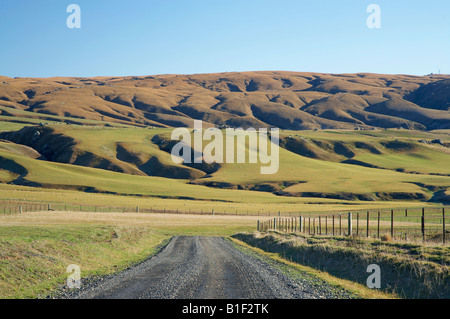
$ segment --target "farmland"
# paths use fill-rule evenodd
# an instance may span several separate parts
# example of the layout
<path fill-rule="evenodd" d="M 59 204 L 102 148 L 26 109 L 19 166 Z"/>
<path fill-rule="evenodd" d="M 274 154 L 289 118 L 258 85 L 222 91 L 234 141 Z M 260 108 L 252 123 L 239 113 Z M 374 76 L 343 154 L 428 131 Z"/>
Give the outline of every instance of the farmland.
<path fill-rule="evenodd" d="M 253 233 L 259 220 L 269 223 L 275 216 L 288 219 L 294 217 L 322 218 L 308 234 L 296 235 L 302 243 L 310 236 L 331 235 L 330 224 L 323 226 L 324 216 L 361 211 L 353 216 L 357 232 L 369 234 L 362 212 L 387 212 L 379 228 L 375 220 L 370 221 L 370 237 L 379 241 L 379 233 L 390 232 L 394 220 L 399 239 L 406 239 L 405 227 L 420 227 L 420 215 L 412 221 L 399 214 L 390 219 L 389 212 L 418 211 L 422 208 L 439 212 L 450 200 L 450 133 L 445 105 L 439 110 L 415 107 L 422 97 L 412 93 L 420 87 L 430 85 L 442 93 L 438 84 L 449 81 L 445 76 L 438 78 L 397 77 L 396 88 L 389 88 L 393 81 L 373 75 L 351 75 L 341 79 L 334 75 L 285 74 L 283 82 L 269 74 L 246 74 L 236 78 L 232 75 L 216 84 L 213 76 L 178 77 L 164 76 L 142 79 L 53 79 L 41 80 L 5 79 L 0 91 L 0 286 L 4 297 L 20 298 L 43 297 L 64 281 L 67 264 L 80 264 L 86 276 L 105 275 L 121 270 L 154 254 L 174 236 L 180 235 L 229 237 L 237 233 Z M 217 127 L 224 133 L 227 127 L 279 127 L 279 168 L 276 174 L 260 174 L 262 162 L 224 163 L 175 163 L 170 154 L 178 141 L 171 138 L 174 127 L 190 127 L 194 119 L 204 119 L 204 128 Z M 328 279 L 356 290 L 364 297 L 375 297 L 360 285 L 346 284 L 333 277 Z M 246 142 L 240 150 L 236 147 L 231 151 L 245 153 L 248 158 L 252 147 Z M 257 76 L 254 87 L 241 79 Z M 340 239 L 320 237 L 317 241 L 327 240 L 341 243 Z M 194 149 L 192 153 L 203 154 L 204 149 Z M 211 142 L 203 137 L 203 147 Z M 363 98 L 359 97 L 362 89 L 367 90 Z"/>

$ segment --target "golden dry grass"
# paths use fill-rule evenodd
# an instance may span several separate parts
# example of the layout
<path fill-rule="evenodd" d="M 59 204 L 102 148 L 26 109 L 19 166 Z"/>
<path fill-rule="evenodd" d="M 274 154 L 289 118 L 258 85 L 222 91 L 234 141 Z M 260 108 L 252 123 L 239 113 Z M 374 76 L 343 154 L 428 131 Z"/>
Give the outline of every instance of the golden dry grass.
<path fill-rule="evenodd" d="M 27 112 L 30 117 L 40 117 L 39 112 L 56 116 L 95 121 L 108 121 L 122 124 L 151 125 L 167 127 L 192 125 L 193 118 L 216 124 L 227 123 L 234 126 L 241 125 L 263 126 L 274 125 L 281 128 L 296 129 L 331 128 L 352 129 L 360 125 L 390 127 L 443 128 L 450 118 L 445 109 L 430 109 L 434 104 L 428 105 L 427 92 L 433 93 L 433 98 L 441 108 L 440 96 L 446 96 L 439 83 L 447 76 L 422 76 L 367 74 L 334 74 L 295 72 L 242 72 L 233 73 L 182 75 L 166 75 L 131 77 L 63 78 L 6 78 L 0 86 L 0 105 Z M 427 108 L 422 108 L 405 99 L 416 90 L 420 92 L 410 98 L 418 103 L 427 103 Z M 430 90 L 419 91 L 419 87 L 434 84 Z M 364 109 L 374 105 L 369 113 Z"/>

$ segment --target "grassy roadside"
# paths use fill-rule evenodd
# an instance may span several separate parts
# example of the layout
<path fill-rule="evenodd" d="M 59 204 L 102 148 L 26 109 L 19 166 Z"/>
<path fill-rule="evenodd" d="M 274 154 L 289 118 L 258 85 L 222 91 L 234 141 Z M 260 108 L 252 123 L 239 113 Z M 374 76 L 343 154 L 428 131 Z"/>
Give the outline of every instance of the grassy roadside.
<path fill-rule="evenodd" d="M 255 217 L 205 216 L 153 214 L 125 213 L 51 212 L 36 212 L 17 215 L 0 216 L 0 299 L 11 298 L 16 299 L 41 298 L 46 296 L 53 290 L 64 284 L 69 274 L 65 272 L 69 265 L 75 264 L 81 267 L 81 278 L 105 275 L 122 270 L 151 256 L 159 251 L 161 245 L 167 242 L 172 236 L 183 235 L 228 236 L 237 232 L 248 231 L 255 226 Z"/>
<path fill-rule="evenodd" d="M 232 242 L 241 247 L 247 252 L 253 252 L 276 267 L 288 275 L 292 275 L 292 273 L 301 273 L 302 277 L 308 276 L 308 277 L 317 279 L 319 283 L 324 282 L 337 290 L 343 290 L 349 292 L 354 298 L 369 299 L 399 299 L 398 295 L 391 293 L 382 292 L 377 290 L 370 289 L 364 285 L 340 278 L 323 271 L 294 262 L 285 259 L 281 253 L 276 253 L 268 252 L 260 248 L 248 244 L 242 241 L 232 237 L 228 237 Z"/>
<path fill-rule="evenodd" d="M 233 237 L 276 257 L 305 266 L 316 269 L 321 276 L 323 271 L 327 276 L 332 275 L 331 280 L 335 277 L 346 280 L 350 286 L 359 287 L 364 286 L 369 275 L 366 268 L 373 263 L 379 265 L 381 270 L 381 292 L 400 296 L 401 298 L 414 299 L 420 298 L 447 299 L 450 295 L 450 274 L 448 266 L 450 262 L 450 247 L 435 246 L 412 243 L 383 242 L 379 240 L 372 240 L 349 238 L 318 237 L 293 234 L 284 235 L 274 232 L 262 234 L 257 233 L 238 234 Z"/>
<path fill-rule="evenodd" d="M 59 226 L 22 226 L 2 227 L 0 231 L 0 298 L 31 298 L 42 297 L 53 288 L 65 282 L 68 275 L 66 268 L 72 264 L 80 265 L 82 278 L 97 275 L 104 275 L 124 269 L 130 265 L 138 262 L 157 252 L 157 246 L 169 238 L 168 236 L 143 227 L 123 226 L 125 227 L 107 226 L 63 225 Z"/>
<path fill-rule="evenodd" d="M 63 283 L 67 279 L 66 267 L 72 264 L 80 265 L 82 278 L 105 275 L 122 270 L 149 257 L 158 251 L 158 247 L 175 235 L 225 236 L 242 245 L 246 249 L 250 249 L 249 245 L 242 242 L 243 238 L 231 235 L 245 233 L 253 230 L 258 217 L 236 216 L 207 216 L 129 213 L 55 212 L 36 212 L 17 215 L 0 216 L 0 298 L 32 298 L 43 297 Z M 427 271 L 434 269 L 441 271 L 441 275 L 447 271 L 447 286 L 450 248 L 362 240 L 290 235 L 284 236 L 273 232 L 263 246 L 251 249 L 264 257 L 270 258 L 287 269 L 295 269 L 324 281 L 338 288 L 347 290 L 361 298 L 396 298 L 396 295 L 365 288 L 366 269 L 360 269 L 363 263 L 385 262 L 381 264 L 383 276 L 387 273 L 389 259 L 399 261 L 396 271 L 407 275 L 417 273 L 427 278 Z M 339 274 L 353 273 L 357 270 L 363 276 L 359 281 L 354 278 L 344 278 Z M 293 241 L 304 250 L 294 250 Z M 304 262 L 306 256 L 310 256 L 309 264 Z M 383 277 L 382 284 L 387 283 L 389 278 Z M 410 281 L 413 286 L 418 287 L 417 281 Z M 258 246 L 248 240 L 243 240 L 248 243 Z M 324 260 L 335 261 L 328 264 Z M 329 258 L 332 254 L 335 258 Z"/>

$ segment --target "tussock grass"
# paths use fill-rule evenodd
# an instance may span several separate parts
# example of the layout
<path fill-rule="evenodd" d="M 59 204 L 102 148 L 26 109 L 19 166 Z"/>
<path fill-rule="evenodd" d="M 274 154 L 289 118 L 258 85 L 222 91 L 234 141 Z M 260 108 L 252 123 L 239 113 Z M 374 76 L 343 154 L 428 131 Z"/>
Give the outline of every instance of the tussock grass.
<path fill-rule="evenodd" d="M 291 234 L 287 235 L 272 232 L 264 234 L 258 233 L 236 235 L 235 237 L 240 240 L 269 252 L 278 254 L 285 259 L 326 272 L 334 276 L 364 285 L 369 275 L 366 271 L 369 265 L 376 264 L 381 267 L 381 290 L 388 293 L 393 293 L 403 298 L 438 298 L 447 299 L 450 295 L 450 273 L 448 267 L 450 263 L 450 248 L 446 247 L 406 243 L 396 243 L 354 238 L 317 237 Z"/>

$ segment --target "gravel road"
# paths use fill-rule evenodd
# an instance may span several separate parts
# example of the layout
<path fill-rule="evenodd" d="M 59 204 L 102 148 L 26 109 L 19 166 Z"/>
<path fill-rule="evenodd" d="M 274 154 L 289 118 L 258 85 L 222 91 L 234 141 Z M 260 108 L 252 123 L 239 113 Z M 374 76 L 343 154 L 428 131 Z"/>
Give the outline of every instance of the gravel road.
<path fill-rule="evenodd" d="M 251 254 L 246 253 L 236 247 L 229 241 L 219 237 L 197 237 L 179 236 L 173 238 L 167 246 L 158 254 L 136 266 L 92 283 L 82 281 L 82 289 L 66 291 L 61 298 L 100 299 L 104 298 L 111 299 L 267 299 L 308 299 L 349 297 L 346 292 L 338 291 L 322 282 L 312 281 L 301 276 L 289 276 L 269 263 Z"/>

